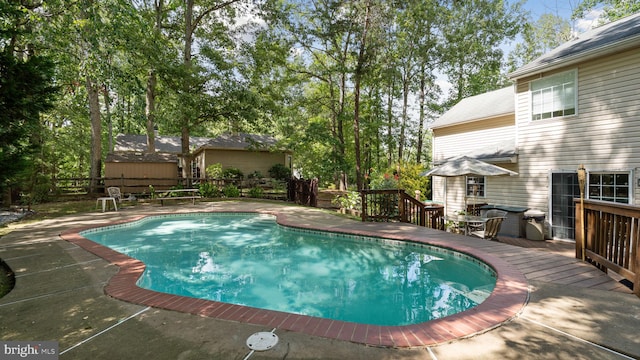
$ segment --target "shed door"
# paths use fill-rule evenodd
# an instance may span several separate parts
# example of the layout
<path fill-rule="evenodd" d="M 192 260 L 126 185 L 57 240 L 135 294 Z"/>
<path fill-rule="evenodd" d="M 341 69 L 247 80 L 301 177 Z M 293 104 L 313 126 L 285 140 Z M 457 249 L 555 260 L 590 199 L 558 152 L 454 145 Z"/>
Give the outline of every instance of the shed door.
<path fill-rule="evenodd" d="M 552 234 L 553 238 L 566 239 L 575 239 L 575 213 L 574 198 L 579 198 L 580 194 L 577 173 L 568 173 L 552 173 L 551 188 L 551 216 Z"/>

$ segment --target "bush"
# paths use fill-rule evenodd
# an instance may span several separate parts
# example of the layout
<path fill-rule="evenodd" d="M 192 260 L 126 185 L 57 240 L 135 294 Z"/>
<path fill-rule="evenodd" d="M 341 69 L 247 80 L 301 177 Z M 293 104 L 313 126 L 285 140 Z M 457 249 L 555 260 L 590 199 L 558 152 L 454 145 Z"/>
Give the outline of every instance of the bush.
<path fill-rule="evenodd" d="M 332 200 L 332 204 L 337 205 L 344 209 L 355 209 L 357 210 L 361 208 L 361 197 L 359 192 L 355 191 L 349 191 L 344 194 L 336 196 L 337 197 Z"/>
<path fill-rule="evenodd" d="M 220 197 L 221 193 L 220 189 L 218 187 L 211 183 L 205 182 L 206 183 L 201 183 L 199 186 L 200 195 L 206 198 L 211 198 Z"/>
<path fill-rule="evenodd" d="M 231 168 L 224 169 L 222 172 L 222 178 L 227 179 L 241 179 L 245 176 L 244 175 L 240 169 L 231 167 Z"/>
<path fill-rule="evenodd" d="M 253 198 L 262 198 L 264 195 L 264 190 L 260 187 L 256 187 L 258 186 L 251 188 L 248 193 L 248 197 Z"/>
<path fill-rule="evenodd" d="M 259 171 L 254 171 L 254 172 L 248 175 L 248 179 L 260 179 L 264 177 Z"/>
<path fill-rule="evenodd" d="M 205 170 L 206 175 L 211 178 L 218 179 L 222 178 L 223 172 L 222 168 L 222 164 L 218 163 L 214 163 L 214 164 L 207 166 Z"/>
<path fill-rule="evenodd" d="M 240 197 L 240 191 L 237 186 L 230 184 L 225 186 L 222 190 L 223 195 L 228 198 L 235 198 Z"/>
<path fill-rule="evenodd" d="M 271 177 L 277 180 L 287 180 L 291 178 L 291 169 L 288 168 L 284 165 L 279 163 L 274 165 L 269 169 L 270 178 Z"/>

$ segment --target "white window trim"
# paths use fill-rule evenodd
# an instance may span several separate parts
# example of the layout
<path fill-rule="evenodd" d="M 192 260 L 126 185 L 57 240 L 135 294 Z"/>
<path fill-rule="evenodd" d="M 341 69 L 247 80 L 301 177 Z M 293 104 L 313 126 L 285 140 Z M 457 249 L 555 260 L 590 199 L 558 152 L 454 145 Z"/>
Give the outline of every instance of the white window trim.
<path fill-rule="evenodd" d="M 624 174 L 628 175 L 629 179 L 628 192 L 628 202 L 625 204 L 634 204 L 635 193 L 634 172 L 631 170 L 589 170 L 587 173 L 587 177 L 585 187 L 585 199 L 590 199 L 589 191 L 590 187 L 590 175 L 592 174 L 596 175 L 611 174 Z M 618 204 L 624 204 L 623 202 Z"/>
<path fill-rule="evenodd" d="M 466 197 L 474 197 L 474 195 L 473 194 L 469 195 L 467 191 L 467 190 L 469 183 L 469 177 L 480 178 L 484 179 L 483 180 L 482 184 L 483 186 L 483 194 L 481 195 L 475 195 L 475 198 L 479 198 L 482 199 L 486 198 L 487 188 L 487 184 L 486 177 L 484 176 L 465 176 L 465 187 L 464 192 Z"/>
<path fill-rule="evenodd" d="M 578 99 L 578 70 L 579 69 L 575 68 L 570 70 L 560 72 L 538 77 L 538 78 L 530 80 L 528 83 L 527 102 L 527 112 L 526 117 L 528 123 L 534 122 L 547 121 L 560 119 L 578 116 L 579 112 Z M 575 109 L 574 114 L 535 120 L 532 119 L 533 111 L 533 95 L 532 84 L 537 81 L 547 78 L 564 74 L 572 72 L 574 77 L 574 99 Z"/>

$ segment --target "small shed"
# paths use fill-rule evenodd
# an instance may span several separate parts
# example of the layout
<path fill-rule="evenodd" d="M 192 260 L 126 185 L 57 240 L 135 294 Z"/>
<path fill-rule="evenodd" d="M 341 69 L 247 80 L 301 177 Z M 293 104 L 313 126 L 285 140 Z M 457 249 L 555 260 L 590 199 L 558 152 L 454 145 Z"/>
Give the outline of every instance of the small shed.
<path fill-rule="evenodd" d="M 281 164 L 289 168 L 292 166 L 292 152 L 288 150 L 278 148 L 276 139 L 270 136 L 265 135 L 245 134 L 239 134 L 225 134 L 213 139 L 198 147 L 194 152 L 194 161 L 197 168 L 196 172 L 200 178 L 205 178 L 206 174 L 205 170 L 210 165 L 218 163 L 222 164 L 223 169 L 232 168 L 237 168 L 246 176 L 256 173 L 259 173 L 268 178 L 271 167 L 277 164 Z"/>
<path fill-rule="evenodd" d="M 105 162 L 105 187 L 116 186 L 120 188 L 123 193 L 141 193 L 149 191 L 149 185 L 153 185 L 156 190 L 168 189 L 178 184 L 178 158 L 176 154 L 160 153 L 149 154 L 137 152 L 115 152 L 107 155 Z"/>

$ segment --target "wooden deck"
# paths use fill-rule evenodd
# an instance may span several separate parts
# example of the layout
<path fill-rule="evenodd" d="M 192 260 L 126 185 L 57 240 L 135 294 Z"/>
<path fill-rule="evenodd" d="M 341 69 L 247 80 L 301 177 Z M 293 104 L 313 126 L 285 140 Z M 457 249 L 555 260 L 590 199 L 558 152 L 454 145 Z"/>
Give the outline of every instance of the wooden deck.
<path fill-rule="evenodd" d="M 499 242 L 524 248 L 512 253 L 501 252 L 500 257 L 520 270 L 528 280 L 549 282 L 574 286 L 627 293 L 632 293 L 631 289 L 620 282 L 622 278 L 614 272 L 605 273 L 586 263 L 582 263 L 580 259 L 575 259 L 575 246 L 573 242 L 553 240 L 535 241 L 521 238 L 499 237 Z"/>

